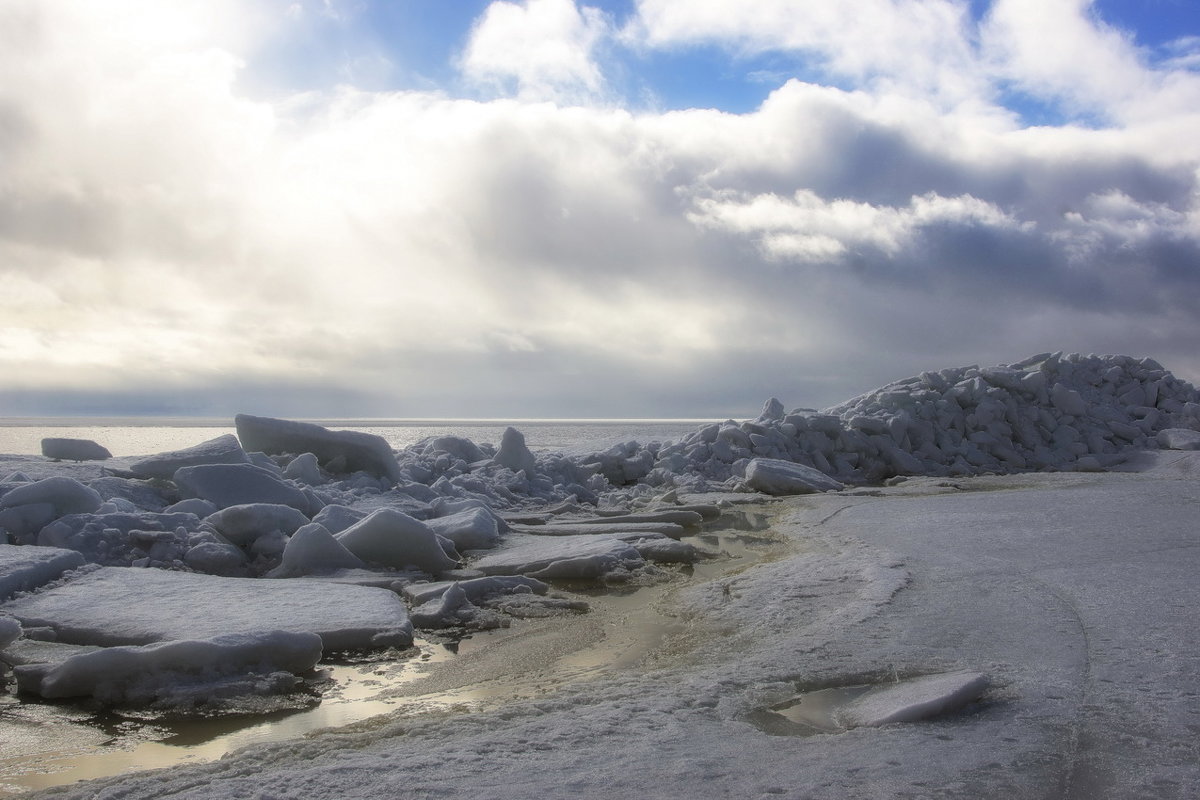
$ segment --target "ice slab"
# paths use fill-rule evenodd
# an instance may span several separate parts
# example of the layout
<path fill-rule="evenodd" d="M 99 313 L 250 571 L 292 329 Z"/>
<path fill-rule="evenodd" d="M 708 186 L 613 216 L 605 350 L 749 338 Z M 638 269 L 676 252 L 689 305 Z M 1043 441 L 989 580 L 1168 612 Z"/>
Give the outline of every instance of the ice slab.
<path fill-rule="evenodd" d="M 42 454 L 48 458 L 58 460 L 77 461 L 106 460 L 112 458 L 111 452 L 106 448 L 92 440 L 68 438 L 47 437 L 41 440 L 41 446 Z"/>
<path fill-rule="evenodd" d="M 238 436 L 246 450 L 263 452 L 271 455 L 312 453 L 328 471 L 340 473 L 362 471 L 388 479 L 397 484 L 403 477 L 392 449 L 382 437 L 355 431 L 332 431 L 314 424 L 239 414 L 234 417 Z"/>
<path fill-rule="evenodd" d="M 321 658 L 323 640 L 314 633 L 267 631 L 219 635 L 212 638 L 162 642 L 141 646 L 117 646 L 73 654 L 56 664 L 28 664 L 14 668 L 19 688 L 49 699 L 88 696 L 107 703 L 145 703 L 176 694 L 185 686 L 189 700 L 197 695 L 196 684 L 216 685 L 221 690 L 225 689 L 224 677 L 249 673 L 265 676 L 279 672 L 298 674 L 310 671 Z"/>
<path fill-rule="evenodd" d="M 358 569 L 364 566 L 363 562 L 352 553 L 323 526 L 317 523 L 309 523 L 298 530 L 290 537 L 283 552 L 280 566 L 268 573 L 268 577 L 281 578 L 317 574 L 328 574 L 343 569 Z"/>
<path fill-rule="evenodd" d="M 315 513 L 313 499 L 298 488 L 269 471 L 251 464 L 209 464 L 181 468 L 173 475 L 182 498 L 196 498 L 208 500 L 221 509 L 243 504 L 264 503 L 286 505 L 307 513 Z"/>
<path fill-rule="evenodd" d="M 363 561 L 395 568 L 413 567 L 434 574 L 455 568 L 458 563 L 446 555 L 437 539 L 437 535 L 425 524 L 395 509 L 385 508 L 378 510 L 340 533 L 336 538 L 344 547 Z"/>
<path fill-rule="evenodd" d="M 1175 450 L 1200 450 L 1200 431 L 1182 428 L 1169 428 L 1158 432 L 1156 440 L 1161 448 Z"/>
<path fill-rule="evenodd" d="M 973 672 L 956 672 L 919 677 L 869 691 L 840 710 L 835 716 L 838 723 L 845 727 L 874 727 L 897 722 L 914 722 L 957 710 L 978 699 L 989 686 L 989 680 L 985 674 Z"/>
<path fill-rule="evenodd" d="M 645 566 L 645 560 L 633 545 L 615 536 L 585 535 L 546 537 L 514 533 L 506 541 L 502 549 L 484 556 L 470 565 L 488 575 L 525 575 L 541 579 L 597 579 L 609 574 Z"/>
<path fill-rule="evenodd" d="M 249 503 L 227 507 L 207 517 L 205 521 L 211 524 L 230 542 L 241 547 L 249 546 L 259 537 L 274 531 L 279 531 L 286 535 L 291 535 L 301 527 L 309 523 L 309 518 L 292 506 L 267 503 Z"/>
<path fill-rule="evenodd" d="M 150 569 L 105 567 L 54 587 L 0 605 L 0 611 L 18 619 L 24 626 L 53 628 L 60 642 L 109 646 L 148 644 L 161 641 L 210 638 L 229 633 L 257 633 L 276 630 L 319 634 L 327 650 L 358 650 L 389 646 L 407 647 L 412 642 L 412 627 L 404 604 L 396 594 L 385 590 L 312 581 L 279 581 L 232 578 Z"/>
<path fill-rule="evenodd" d="M 69 570 L 82 566 L 85 562 L 83 555 L 77 551 L 57 548 L 0 544 L 0 602 L 20 592 L 30 591 L 53 581 Z"/>
<path fill-rule="evenodd" d="M 129 466 L 129 472 L 137 477 L 171 480 L 177 470 L 187 467 L 209 464 L 243 464 L 250 463 L 248 457 L 235 436 L 231 434 L 225 434 L 192 447 L 148 456 L 132 462 Z"/>
<path fill-rule="evenodd" d="M 632 534 L 656 534 L 679 537 L 685 534 L 684 526 L 671 522 L 640 522 L 620 523 L 600 518 L 588 521 L 562 522 L 555 521 L 537 525 L 512 524 L 513 531 L 534 535 L 548 536 L 606 535 L 627 533 Z"/>
<path fill-rule="evenodd" d="M 755 458 L 750 461 L 746 468 L 745 483 L 749 488 L 771 495 L 790 495 L 811 493 L 842 489 L 844 485 L 819 470 L 800 464 L 775 459 Z"/>

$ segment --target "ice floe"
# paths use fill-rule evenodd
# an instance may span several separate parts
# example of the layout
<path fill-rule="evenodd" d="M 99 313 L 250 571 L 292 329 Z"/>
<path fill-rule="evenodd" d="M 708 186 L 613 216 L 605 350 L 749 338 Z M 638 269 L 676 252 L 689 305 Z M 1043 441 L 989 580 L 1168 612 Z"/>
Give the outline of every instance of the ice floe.
<path fill-rule="evenodd" d="M 403 480 L 396 459 L 386 441 L 379 436 L 355 431 L 333 431 L 314 424 L 240 414 L 234 418 L 238 437 L 245 449 L 270 454 L 289 454 L 295 456 L 307 453 L 313 454 L 327 471 L 343 473 L 361 470 L 386 478 L 394 483 Z"/>

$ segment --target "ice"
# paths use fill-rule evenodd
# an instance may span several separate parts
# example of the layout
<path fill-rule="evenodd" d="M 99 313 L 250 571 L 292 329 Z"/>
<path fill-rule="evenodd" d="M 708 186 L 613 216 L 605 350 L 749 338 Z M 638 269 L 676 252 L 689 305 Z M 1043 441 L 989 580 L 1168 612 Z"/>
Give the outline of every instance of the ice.
<path fill-rule="evenodd" d="M 191 499 L 182 500 L 163 509 L 167 513 L 190 513 L 202 519 L 216 513 L 218 509 L 214 504 L 209 501 L 196 498 L 189 498 Z"/>
<path fill-rule="evenodd" d="M 399 511 L 386 508 L 377 511 L 338 534 L 337 539 L 348 550 L 363 561 L 399 569 L 410 567 L 436 574 L 455 568 L 458 563 L 446 555 L 438 541 L 435 533 L 425 524 Z"/>
<path fill-rule="evenodd" d="M 286 482 L 271 472 L 251 464 L 211 464 L 179 468 L 173 477 L 183 498 L 197 498 L 210 501 L 220 509 L 238 505 L 254 503 L 268 503 L 286 505 L 306 513 L 317 513 L 321 504 L 313 496 Z"/>
<path fill-rule="evenodd" d="M 423 604 L 440 597 L 451 586 L 457 585 L 469 600 L 476 603 L 497 595 L 519 592 L 529 592 L 540 595 L 546 594 L 549 589 L 547 584 L 537 579 L 524 576 L 492 576 L 458 581 L 427 582 L 410 584 L 404 588 L 403 595 L 415 605 Z"/>
<path fill-rule="evenodd" d="M 12 488 L 0 498 L 0 509 L 5 509 L 34 504 L 48 504 L 53 506 L 55 514 L 59 516 L 76 513 L 92 513 L 104 502 L 98 493 L 74 478 L 57 476 L 47 478 Z"/>
<path fill-rule="evenodd" d="M 191 701 L 197 694 L 196 686 L 215 685 L 220 690 L 224 688 L 223 678 L 253 674 L 266 678 L 282 671 L 295 675 L 310 672 L 322 656 L 322 638 L 313 633 L 267 631 L 250 633 L 225 634 L 205 639 L 174 640 L 141 646 L 117 646 L 71 655 L 59 663 L 21 665 L 14 669 L 20 691 L 35 693 L 47 699 L 92 697 L 103 703 L 147 703 L 185 693 Z M 294 688 L 291 682 L 282 682 L 275 676 L 270 680 L 257 682 L 268 687 Z"/>
<path fill-rule="evenodd" d="M 10 617 L 0 617 L 0 650 L 2 650 L 16 640 L 21 636 L 22 630 L 20 623 L 16 620 Z M 0 599 L 4 596 L 0 594 Z"/>
<path fill-rule="evenodd" d="M 367 516 L 366 512 L 360 511 L 340 504 L 331 504 L 324 507 L 313 517 L 312 521 L 320 524 L 335 535 L 350 527 Z"/>
<path fill-rule="evenodd" d="M 129 463 L 129 472 L 138 478 L 151 478 L 165 480 L 172 480 L 177 470 L 186 467 L 211 464 L 249 464 L 249 459 L 234 434 L 226 434 L 189 448 L 144 457 Z"/>
<path fill-rule="evenodd" d="M 541 579 L 598 579 L 612 575 L 620 575 L 645 566 L 645 560 L 634 546 L 621 538 L 610 535 L 585 535 L 546 537 L 515 533 L 508 538 L 503 547 L 472 562 L 471 567 L 488 575 L 524 575 Z"/>
<path fill-rule="evenodd" d="M 246 553 L 235 545 L 214 541 L 201 541 L 187 549 L 182 558 L 184 564 L 194 570 L 208 574 L 230 577 L 245 577 L 248 573 L 248 561 Z"/>
<path fill-rule="evenodd" d="M 546 536 L 604 535 L 628 533 L 682 536 L 685 532 L 683 526 L 673 522 L 612 522 L 604 518 L 595 518 L 590 520 L 552 521 L 535 525 L 512 524 L 512 529 L 518 532 Z"/>
<path fill-rule="evenodd" d="M 284 471 L 285 476 L 311 486 L 317 486 L 325 481 L 321 474 L 317 457 L 311 453 L 303 453 L 290 461 Z"/>
<path fill-rule="evenodd" d="M 112 458 L 111 452 L 106 448 L 91 440 L 80 439 L 47 437 L 41 440 L 41 446 L 42 454 L 48 458 L 56 460 L 78 461 L 105 460 Z"/>
<path fill-rule="evenodd" d="M 924 676 L 873 689 L 838 711 L 834 718 L 844 727 L 875 727 L 887 724 L 919 721 L 957 710 L 980 698 L 990 683 L 986 675 L 974 671 Z"/>
<path fill-rule="evenodd" d="M 193 515 L 184 513 L 114 512 L 90 514 L 70 514 L 43 527 L 37 535 L 37 545 L 66 548 L 79 551 L 89 562 L 110 565 L 129 565 L 144 557 L 165 566 L 177 562 L 200 529 L 200 520 Z"/>
<path fill-rule="evenodd" d="M 298 530 L 290 537 L 283 552 L 280 566 L 268 573 L 267 577 L 276 578 L 298 577 L 304 575 L 325 574 L 344 569 L 358 569 L 364 566 L 363 561 L 353 554 L 322 525 L 315 523 L 309 523 Z"/>
<path fill-rule="evenodd" d="M 244 448 L 253 451 L 261 451 L 271 455 L 312 453 L 327 471 L 337 473 L 363 471 L 386 478 L 394 484 L 404 479 L 391 447 L 381 437 L 356 431 L 332 431 L 314 424 L 239 414 L 234 417 L 238 435 Z"/>
<path fill-rule="evenodd" d="M 444 436 L 430 439 L 425 447 L 426 451 L 431 453 L 444 452 L 455 458 L 460 459 L 470 464 L 484 460 L 486 457 L 482 450 L 473 442 L 467 438 L 455 436 Z"/>
<path fill-rule="evenodd" d="M 483 508 L 470 508 L 453 514 L 426 520 L 426 525 L 436 533 L 451 540 L 458 550 L 486 549 L 496 545 L 501 535 L 499 521 L 495 514 Z"/>
<path fill-rule="evenodd" d="M 106 646 L 141 645 L 155 642 L 211 638 L 231 633 L 259 634 L 276 630 L 319 634 L 326 650 L 362 650 L 389 646 L 406 647 L 411 643 L 412 627 L 404 604 L 397 595 L 388 590 L 306 581 L 255 580 L 137 568 L 105 567 L 78 576 L 66 582 L 0 605 L 0 612 L 19 619 L 24 627 L 51 627 L 60 642 Z"/>
<path fill-rule="evenodd" d="M 792 495 L 842 489 L 842 484 L 814 468 L 799 464 L 776 459 L 754 458 L 747 465 L 745 475 L 745 483 L 751 489 L 772 495 Z"/>
<path fill-rule="evenodd" d="M 210 524 L 231 543 L 240 547 L 249 547 L 261 536 L 277 531 L 289 536 L 305 525 L 309 523 L 309 518 L 292 506 L 267 503 L 249 503 L 226 507 L 206 518 L 205 522 Z"/>
<path fill-rule="evenodd" d="M 523 434 L 514 428 L 508 426 L 503 433 L 500 447 L 495 457 L 495 462 L 516 472 L 524 471 L 528 476 L 532 476 L 536 468 L 536 463 L 533 455 L 526 445 Z"/>
<path fill-rule="evenodd" d="M 76 551 L 59 548 L 0 544 L 0 601 L 6 600 L 21 592 L 31 591 L 57 579 L 65 572 L 82 566 L 85 562 L 83 556 Z"/>
<path fill-rule="evenodd" d="M 1158 445 L 1164 449 L 1183 450 L 1200 450 L 1200 431 L 1178 428 L 1170 428 L 1159 431 L 1156 438 Z"/>

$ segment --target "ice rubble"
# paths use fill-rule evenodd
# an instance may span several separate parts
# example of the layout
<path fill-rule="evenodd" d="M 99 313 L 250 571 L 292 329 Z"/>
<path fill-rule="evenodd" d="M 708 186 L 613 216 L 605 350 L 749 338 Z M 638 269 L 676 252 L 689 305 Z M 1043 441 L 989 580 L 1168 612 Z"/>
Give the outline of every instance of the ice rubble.
<path fill-rule="evenodd" d="M 106 448 L 91 440 L 67 438 L 49 437 L 41 439 L 41 446 L 42 454 L 48 458 L 55 460 L 79 461 L 104 460 L 112 458 L 111 452 Z"/>
<path fill-rule="evenodd" d="M 256 610 L 257 593 L 295 592 L 297 606 L 341 604 L 349 616 L 331 627 L 375 632 L 335 646 L 367 646 L 380 630 L 406 630 L 408 611 L 388 588 L 342 587 L 372 593 L 352 608 L 331 579 L 402 589 L 445 577 L 436 596 L 409 599 L 420 625 L 431 628 L 503 624 L 494 609 L 539 613 L 521 602 L 535 592 L 508 590 L 501 606 L 472 596 L 469 581 L 480 575 L 609 580 L 652 569 L 651 562 L 691 562 L 702 555 L 676 540 L 715 509 L 687 502 L 699 492 L 819 493 L 903 475 L 951 476 L 1040 469 L 1089 471 L 1113 467 L 1134 449 L 1199 447 L 1200 400 L 1195 389 L 1150 359 L 1054 353 L 1005 366 L 946 369 L 899 381 L 821 412 L 787 409 L 772 397 L 755 420 L 707 424 L 677 442 L 624 442 L 594 453 L 532 453 L 518 430 L 507 428 L 498 447 L 454 436 L 435 437 L 396 453 L 379 437 L 282 420 L 238 415 L 238 437 L 223 436 L 189 449 L 91 467 L 56 463 L 56 473 L 37 481 L 17 470 L 0 484 L 0 529 L 16 544 L 68 548 L 97 566 L 161 568 L 81 574 L 0 607 L 0 613 L 45 606 L 34 627 L 124 631 L 133 611 L 79 623 L 76 616 L 95 605 L 117 612 L 105 588 L 118 583 L 147 602 L 165 595 L 187 620 L 198 616 L 187 604 L 202 597 L 210 638 L 244 623 L 241 606 Z M 4 569 L 5 578 L 27 592 L 59 574 Z M 196 641 L 196 630 L 155 626 L 150 640 Z M 45 476 L 45 466 L 24 460 L 19 469 Z M 379 603 L 391 609 L 390 623 L 373 614 Z M 107 645 L 144 644 L 117 636 Z M 66 593 L 78 607 L 52 602 Z M 252 632 L 266 631 L 266 620 L 256 620 Z M 261 575 L 292 580 L 244 581 Z"/>

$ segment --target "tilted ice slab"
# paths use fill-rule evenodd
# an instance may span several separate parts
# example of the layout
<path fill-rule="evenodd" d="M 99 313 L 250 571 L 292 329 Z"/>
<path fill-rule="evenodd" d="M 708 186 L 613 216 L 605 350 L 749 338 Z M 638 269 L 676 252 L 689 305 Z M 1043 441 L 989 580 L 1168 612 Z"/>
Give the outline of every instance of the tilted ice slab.
<path fill-rule="evenodd" d="M 387 590 L 310 581 L 240 579 L 150 569 L 107 567 L 79 576 L 61 585 L 0 605 L 0 611 L 18 619 L 26 627 L 50 627 L 61 642 L 107 646 L 140 645 L 163 641 L 205 639 L 231 633 L 261 633 L 266 631 L 309 632 L 319 634 L 326 650 L 361 649 L 412 644 L 412 628 L 405 605 L 398 596 Z"/>
<path fill-rule="evenodd" d="M 346 472 L 363 471 L 389 479 L 394 484 L 404 479 L 391 448 L 381 436 L 355 431 L 332 431 L 314 424 L 239 414 L 234 417 L 239 439 L 245 449 L 275 455 L 312 453 L 329 472 Z"/>
<path fill-rule="evenodd" d="M 0 601 L 6 600 L 17 593 L 30 591 L 58 579 L 64 572 L 84 565 L 84 557 L 77 551 L 57 548 L 0 544 Z"/>
<path fill-rule="evenodd" d="M 73 654 L 58 663 L 27 664 L 14 669 L 20 691 L 35 693 L 47 699 L 91 696 L 105 703 L 145 703 L 176 694 L 185 686 L 189 700 L 204 692 L 199 686 L 207 685 L 218 691 L 226 689 L 225 678 L 255 673 L 265 676 L 282 671 L 294 674 L 310 671 L 322 656 L 322 639 L 314 633 L 267 631 L 263 632 L 226 634 L 207 639 L 167 641 L 141 646 L 117 646 Z M 282 685 L 291 689 L 291 681 Z"/>
<path fill-rule="evenodd" d="M 129 466 L 129 472 L 140 478 L 152 478 L 171 480 L 177 470 L 187 467 L 209 464 L 249 464 L 249 457 L 233 434 L 226 434 L 188 448 L 147 456 L 132 462 Z"/>
<path fill-rule="evenodd" d="M 749 488 L 771 495 L 789 495 L 804 494 L 841 489 L 844 485 L 814 468 L 799 464 L 775 459 L 755 458 L 750 461 L 745 471 L 745 483 Z"/>
<path fill-rule="evenodd" d="M 594 534 L 549 536 L 512 533 L 501 547 L 468 565 L 488 575 L 524 575 L 541 579 L 596 579 L 644 567 L 646 560 L 679 563 L 695 561 L 699 555 L 692 546 L 656 533 Z"/>
<path fill-rule="evenodd" d="M 978 699 L 989 686 L 989 679 L 981 673 L 960 672 L 925 676 L 904 681 L 884 687 L 873 689 L 845 706 L 834 715 L 843 727 L 874 727 L 891 723 L 919 721 L 957 710 Z"/>

